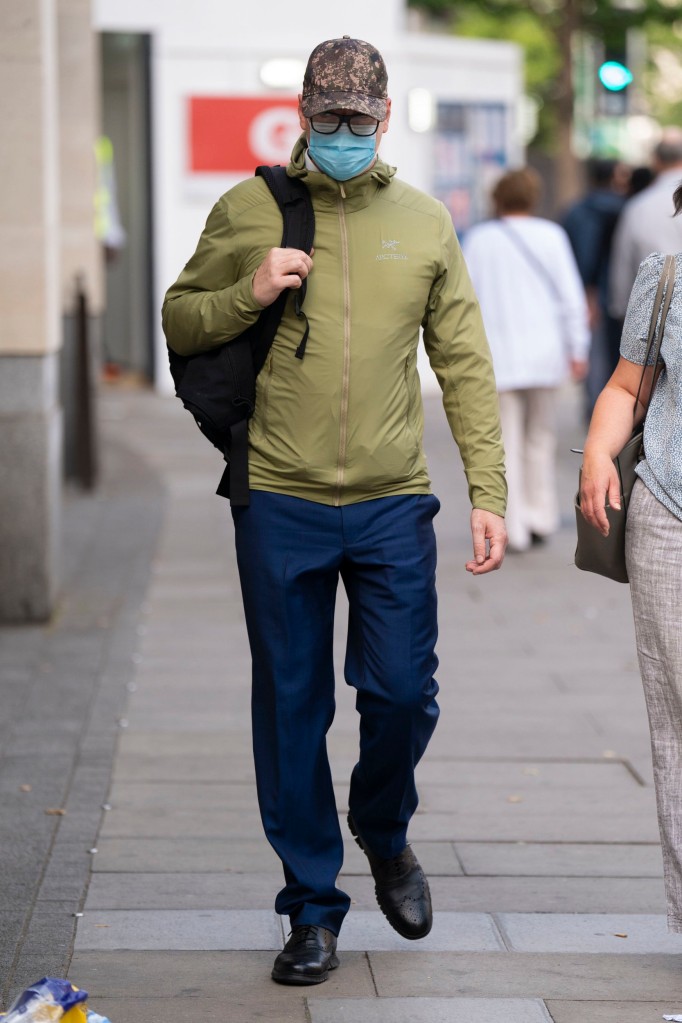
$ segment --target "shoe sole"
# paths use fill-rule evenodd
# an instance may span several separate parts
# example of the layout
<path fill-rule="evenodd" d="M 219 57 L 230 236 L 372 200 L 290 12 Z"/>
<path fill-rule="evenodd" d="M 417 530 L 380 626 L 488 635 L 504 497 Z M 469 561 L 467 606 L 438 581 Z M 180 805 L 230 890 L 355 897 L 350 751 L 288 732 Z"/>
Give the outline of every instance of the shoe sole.
<path fill-rule="evenodd" d="M 273 969 L 271 976 L 275 982 L 287 985 L 296 986 L 309 986 L 319 984 L 327 980 L 330 971 L 339 967 L 339 959 L 335 954 L 330 960 L 328 969 L 324 973 L 317 976 L 303 976 L 299 974 L 276 974 Z"/>
<path fill-rule="evenodd" d="M 407 933 L 400 929 L 388 915 L 379 901 L 375 885 L 375 894 L 377 898 L 377 903 L 382 913 L 389 924 L 398 934 L 408 940 L 419 940 L 427 936 L 430 932 L 432 928 L 432 920 L 426 930 L 419 934 Z M 371 869 L 371 860 L 370 855 L 355 827 L 354 822 L 350 814 L 347 818 L 348 827 L 356 843 L 366 856 Z M 428 881 L 425 879 L 428 889 Z"/>

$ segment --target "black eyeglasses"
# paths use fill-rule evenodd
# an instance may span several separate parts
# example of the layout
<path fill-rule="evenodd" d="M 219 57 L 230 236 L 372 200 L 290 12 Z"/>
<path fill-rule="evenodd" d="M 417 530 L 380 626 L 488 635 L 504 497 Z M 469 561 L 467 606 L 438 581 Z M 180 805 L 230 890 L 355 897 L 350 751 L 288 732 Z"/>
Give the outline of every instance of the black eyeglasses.
<path fill-rule="evenodd" d="M 330 135 L 338 131 L 342 123 L 347 124 L 352 134 L 365 137 L 375 135 L 378 129 L 379 121 L 364 114 L 341 115 L 331 112 L 312 115 L 310 119 L 311 126 L 317 133 Z"/>

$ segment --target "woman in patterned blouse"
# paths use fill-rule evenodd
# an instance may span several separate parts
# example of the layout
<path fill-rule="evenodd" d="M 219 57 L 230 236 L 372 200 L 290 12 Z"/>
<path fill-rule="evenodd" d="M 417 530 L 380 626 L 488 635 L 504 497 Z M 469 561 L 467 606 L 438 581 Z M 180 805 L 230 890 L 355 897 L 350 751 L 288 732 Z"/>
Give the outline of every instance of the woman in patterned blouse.
<path fill-rule="evenodd" d="M 637 649 L 651 732 L 654 773 L 662 847 L 669 929 L 682 933 L 682 300 L 682 252 L 675 256 L 675 283 L 661 346 L 659 365 L 647 367 L 642 395 L 651 393 L 644 431 L 645 456 L 636 469 L 638 477 L 629 502 L 626 531 L 626 561 L 630 580 Z M 646 355 L 648 327 L 665 256 L 655 252 L 641 263 L 631 294 L 622 335 L 619 364 L 597 401 L 585 447 L 580 503 L 584 517 L 606 536 L 609 528 L 604 503 L 620 508 L 619 478 L 612 460 L 629 438 L 633 427 L 633 407 Z M 676 215 L 682 213 L 682 182 L 672 196 Z M 639 403 L 634 421 L 641 421 L 646 409 Z"/>

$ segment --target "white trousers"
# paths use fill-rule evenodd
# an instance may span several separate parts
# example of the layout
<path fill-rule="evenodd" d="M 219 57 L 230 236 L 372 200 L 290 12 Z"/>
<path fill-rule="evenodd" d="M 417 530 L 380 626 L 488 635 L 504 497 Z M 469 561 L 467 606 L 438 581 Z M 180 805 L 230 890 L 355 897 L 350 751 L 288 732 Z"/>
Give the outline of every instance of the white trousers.
<path fill-rule="evenodd" d="M 556 483 L 555 459 L 556 453 L 556 388 L 530 388 L 499 392 L 499 398 L 502 433 L 505 450 L 508 493 L 506 524 L 511 548 L 521 551 L 529 547 L 532 534 L 543 538 L 556 531 L 559 525 L 559 506 Z"/>

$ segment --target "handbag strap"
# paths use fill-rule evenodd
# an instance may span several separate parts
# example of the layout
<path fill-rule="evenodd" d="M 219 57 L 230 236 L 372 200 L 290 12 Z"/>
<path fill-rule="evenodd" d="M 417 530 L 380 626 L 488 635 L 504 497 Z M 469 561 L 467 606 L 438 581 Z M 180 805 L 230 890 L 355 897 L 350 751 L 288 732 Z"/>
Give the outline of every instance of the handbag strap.
<path fill-rule="evenodd" d="M 516 230 L 511 227 L 505 219 L 498 217 L 496 221 L 499 227 L 501 227 L 506 235 L 524 256 L 527 262 L 534 270 L 537 276 L 542 279 L 551 293 L 554 301 L 560 305 L 561 301 L 561 295 L 556 282 L 546 267 Z"/>
<path fill-rule="evenodd" d="M 665 259 L 653 305 L 648 334 L 646 354 L 639 385 L 633 408 L 633 416 L 636 416 L 637 408 L 652 350 L 655 344 L 655 350 L 653 362 L 654 370 L 647 403 L 647 409 L 651 398 L 655 384 L 655 368 L 658 363 L 665 325 L 675 283 L 675 255 L 667 255 Z"/>

